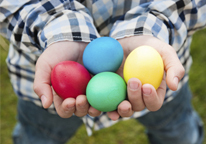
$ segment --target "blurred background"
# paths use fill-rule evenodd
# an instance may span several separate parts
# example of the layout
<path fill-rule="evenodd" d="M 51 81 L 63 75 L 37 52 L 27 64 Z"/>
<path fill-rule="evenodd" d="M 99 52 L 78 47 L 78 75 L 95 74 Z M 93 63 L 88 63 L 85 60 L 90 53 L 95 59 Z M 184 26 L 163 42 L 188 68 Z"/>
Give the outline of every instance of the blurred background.
<path fill-rule="evenodd" d="M 66 144 L 127 144 L 131 144 L 135 143 L 146 144 L 148 143 L 147 138 L 145 134 L 145 130 L 143 126 L 136 122 L 136 120 L 129 120 L 125 121 L 122 121 L 118 123 L 111 127 L 103 129 L 99 131 L 95 131 L 92 136 L 88 137 L 86 131 L 84 124 L 80 128 L 70 141 Z M 8 48 L 9 42 L 0 36 L 0 144 L 12 144 L 12 139 L 11 137 L 12 131 L 16 123 L 16 110 L 17 98 L 12 89 L 9 79 L 6 65 L 5 60 L 8 52 Z M 191 54 L 193 58 L 193 64 L 191 68 L 190 75 L 189 83 L 193 94 L 193 98 L 192 102 L 194 107 L 201 117 L 206 124 L 206 28 L 195 33 L 193 37 L 193 41 L 191 47 Z M 206 144 L 206 138 L 203 143 Z M 206 127 L 205 129 L 205 137 L 206 135 Z"/>

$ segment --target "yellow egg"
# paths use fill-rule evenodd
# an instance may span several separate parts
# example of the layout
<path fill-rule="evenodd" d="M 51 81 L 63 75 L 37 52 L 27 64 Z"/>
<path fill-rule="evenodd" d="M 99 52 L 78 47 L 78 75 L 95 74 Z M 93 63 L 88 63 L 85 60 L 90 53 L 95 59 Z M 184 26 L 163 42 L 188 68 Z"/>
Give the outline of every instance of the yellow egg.
<path fill-rule="evenodd" d="M 125 62 L 124 67 L 123 73 L 126 84 L 130 78 L 137 78 L 142 82 L 142 86 L 144 84 L 149 84 L 153 85 L 156 90 L 160 85 L 163 78 L 164 70 L 163 60 L 162 59 L 159 53 L 153 48 L 149 46 L 140 46 L 132 51 L 128 56 Z"/>

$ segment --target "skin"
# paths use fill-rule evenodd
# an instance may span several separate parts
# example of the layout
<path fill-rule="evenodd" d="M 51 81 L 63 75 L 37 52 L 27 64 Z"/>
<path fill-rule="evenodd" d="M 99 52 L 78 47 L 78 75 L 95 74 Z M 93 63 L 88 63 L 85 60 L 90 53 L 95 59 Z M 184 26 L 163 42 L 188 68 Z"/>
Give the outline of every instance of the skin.
<path fill-rule="evenodd" d="M 170 89 L 174 91 L 177 90 L 179 80 L 183 77 L 185 72 L 183 67 L 179 60 L 175 51 L 171 46 L 165 43 L 154 37 L 150 36 L 134 36 L 125 38 L 118 40 L 122 46 L 124 51 L 124 59 L 122 64 L 116 73 L 123 77 L 123 70 L 124 62 L 127 57 L 132 50 L 139 46 L 143 45 L 147 45 L 151 46 L 157 50 L 160 54 L 163 60 L 164 64 L 165 75 L 160 86 L 157 90 L 150 84 L 146 84 L 142 85 L 139 79 L 133 78 L 130 79 L 127 86 L 128 100 L 125 100 L 119 104 L 117 111 L 108 112 L 107 114 L 112 120 L 116 120 L 120 117 L 130 117 L 135 112 L 143 110 L 145 107 L 151 111 L 156 111 L 160 109 L 163 104 L 164 99 L 166 91 L 166 83 Z M 85 95 L 79 95 L 76 99 L 72 98 L 68 98 L 64 100 L 59 97 L 53 90 L 51 86 L 50 75 L 53 67 L 58 63 L 62 61 L 69 60 L 76 61 L 82 64 L 82 55 L 84 50 L 88 43 L 79 42 L 61 41 L 63 42 L 58 42 L 51 45 L 45 50 L 39 58 L 36 65 L 36 70 L 34 84 L 34 90 L 37 95 L 41 98 L 42 102 L 44 108 L 47 108 L 54 102 L 55 107 L 59 116 L 63 118 L 67 118 L 71 117 L 73 113 L 77 116 L 80 117 L 84 116 L 88 114 L 95 117 L 102 113 L 90 106 L 87 100 Z"/>

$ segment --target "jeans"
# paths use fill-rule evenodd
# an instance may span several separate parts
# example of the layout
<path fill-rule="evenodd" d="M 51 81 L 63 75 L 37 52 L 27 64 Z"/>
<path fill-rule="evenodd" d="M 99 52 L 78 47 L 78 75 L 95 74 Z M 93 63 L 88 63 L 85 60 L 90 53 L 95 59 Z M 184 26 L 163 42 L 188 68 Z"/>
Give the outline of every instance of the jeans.
<path fill-rule="evenodd" d="M 185 84 L 177 94 L 176 96 L 171 102 L 167 103 L 161 107 L 161 109 L 155 112 L 151 112 L 143 116 L 144 117 L 137 118 L 138 121 L 143 124 L 146 128 L 146 132 L 148 136 L 149 140 L 151 144 L 201 144 L 203 141 L 204 136 L 203 132 L 204 128 L 203 127 L 203 123 L 198 115 L 193 108 L 191 104 L 192 95 L 189 88 L 188 84 Z"/>
<path fill-rule="evenodd" d="M 146 127 L 149 140 L 151 144 L 201 144 L 203 140 L 203 125 L 201 120 L 197 114 L 194 110 L 191 105 L 191 94 L 187 84 L 185 84 L 174 99 L 168 103 L 164 104 L 160 110 L 156 112 L 151 112 L 141 117 L 136 119 Z M 45 110 L 37 106 L 31 102 L 24 101 L 19 98 L 18 107 L 18 123 L 15 128 L 13 134 L 13 138 L 14 144 L 62 144 L 68 141 L 72 137 L 75 132 L 82 124 L 82 120 L 76 116 L 66 119 L 61 118 L 57 115 L 50 114 Z"/>
<path fill-rule="evenodd" d="M 28 101 L 26 101 L 19 99 L 18 106 L 18 122 L 13 132 L 13 138 L 14 144 L 63 144 L 67 142 L 73 135 L 76 131 L 82 124 L 83 123 L 81 119 L 75 116 L 72 116 L 72 117 L 68 119 L 64 119 L 54 114 L 50 114 L 49 112 L 42 108 L 37 106 L 33 103 Z"/>

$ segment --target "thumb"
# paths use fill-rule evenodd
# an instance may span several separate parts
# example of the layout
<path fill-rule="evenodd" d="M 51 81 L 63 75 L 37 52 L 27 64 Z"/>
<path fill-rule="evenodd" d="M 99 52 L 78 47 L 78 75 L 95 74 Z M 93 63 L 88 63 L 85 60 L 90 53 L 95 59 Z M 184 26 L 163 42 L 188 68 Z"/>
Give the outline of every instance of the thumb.
<path fill-rule="evenodd" d="M 53 44 L 50 45 L 41 55 L 38 60 L 36 64 L 36 70 L 35 74 L 34 85 L 33 87 L 36 94 L 41 98 L 42 102 L 44 108 L 47 108 L 52 104 L 53 100 L 53 95 L 51 86 L 51 82 L 50 78 L 51 76 L 51 72 L 54 66 L 60 62 L 67 60 L 69 60 L 76 61 L 80 63 L 82 60 L 82 54 L 87 44 L 88 43 L 73 42 L 67 41 L 63 41 L 61 42 L 57 42 Z"/>
<path fill-rule="evenodd" d="M 169 88 L 174 91 L 177 90 L 179 81 L 181 80 L 184 75 L 184 68 L 180 65 L 176 65 L 178 66 L 172 66 L 165 71 L 167 71 L 166 82 Z"/>
<path fill-rule="evenodd" d="M 185 73 L 184 67 L 182 65 L 177 55 L 175 50 L 174 49 L 174 48 L 169 45 L 165 45 L 167 46 L 163 48 L 162 57 L 163 60 L 166 73 L 166 82 L 169 88 L 174 91 L 177 90 L 179 81 L 182 79 Z"/>
<path fill-rule="evenodd" d="M 50 76 L 51 70 L 50 66 L 44 61 L 41 61 L 41 59 L 40 58 L 37 62 L 36 69 L 35 77 L 34 81 L 34 85 L 33 87 L 34 91 L 40 98 L 42 102 L 43 107 L 46 108 L 50 107 L 53 101 L 53 96 L 51 86 Z M 42 62 L 40 62 L 38 63 L 39 60 Z"/>
<path fill-rule="evenodd" d="M 51 81 L 50 79 L 52 70 L 55 65 L 62 61 L 69 60 L 77 61 L 79 59 L 80 47 L 82 52 L 84 47 L 85 49 L 86 44 L 84 43 L 71 42 L 67 41 L 63 41 L 61 42 L 57 42 L 53 44 L 52 44 L 47 48 L 45 50 L 41 55 L 37 61 L 36 66 L 35 76 L 33 90 L 34 88 L 35 93 L 39 96 L 42 102 L 44 108 L 49 108 L 53 101 L 53 94 L 51 86 Z"/>

